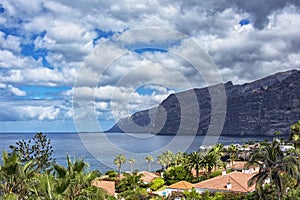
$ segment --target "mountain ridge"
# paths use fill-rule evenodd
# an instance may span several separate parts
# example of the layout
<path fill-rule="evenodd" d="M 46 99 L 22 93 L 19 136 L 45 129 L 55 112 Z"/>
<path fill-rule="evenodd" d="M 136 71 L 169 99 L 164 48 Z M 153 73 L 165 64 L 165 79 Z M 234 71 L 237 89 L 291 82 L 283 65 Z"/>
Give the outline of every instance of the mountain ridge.
<path fill-rule="evenodd" d="M 226 94 L 226 105 L 225 120 L 221 130 L 216 130 L 216 136 L 218 131 L 223 135 L 247 135 L 266 136 L 273 135 L 275 131 L 279 131 L 285 134 L 289 134 L 289 127 L 300 119 L 300 71 L 296 70 L 281 72 L 247 83 L 240 85 L 234 85 L 231 81 L 217 85 L 201 88 L 196 88 L 177 93 L 171 94 L 156 107 L 137 112 L 130 116 L 121 119 L 110 129 L 105 132 L 151 133 L 161 135 L 190 134 L 197 133 L 197 135 L 206 135 L 211 127 L 209 126 L 217 121 L 219 116 L 212 115 L 212 107 L 210 92 L 215 90 L 218 92 L 218 86 L 223 86 Z M 190 105 L 189 101 L 195 95 L 197 99 L 197 105 Z M 220 109 L 221 117 L 223 111 Z"/>

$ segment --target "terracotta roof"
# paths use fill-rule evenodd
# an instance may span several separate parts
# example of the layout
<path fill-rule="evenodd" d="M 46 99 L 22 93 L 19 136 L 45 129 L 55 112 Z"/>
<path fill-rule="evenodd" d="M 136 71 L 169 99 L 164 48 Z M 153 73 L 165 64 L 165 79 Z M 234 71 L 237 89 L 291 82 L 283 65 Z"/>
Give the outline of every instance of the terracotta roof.
<path fill-rule="evenodd" d="M 156 178 L 161 177 L 153 173 L 146 171 L 142 171 L 137 174 L 143 174 L 143 177 L 142 175 L 141 180 L 145 183 L 149 183 L 155 179 Z"/>
<path fill-rule="evenodd" d="M 248 162 L 240 161 L 234 161 L 233 165 L 229 165 L 229 168 L 233 169 L 242 170 L 246 169 L 246 163 Z"/>
<path fill-rule="evenodd" d="M 93 181 L 92 185 L 103 189 L 110 195 L 115 195 L 115 182 L 113 181 L 106 181 L 100 180 L 97 180 Z"/>
<path fill-rule="evenodd" d="M 248 180 L 254 176 L 254 174 L 249 174 L 236 171 L 225 175 L 221 175 L 214 178 L 210 179 L 194 184 L 194 188 L 213 190 L 218 190 L 231 191 L 242 192 L 246 193 L 247 192 L 254 191 L 255 189 L 255 185 L 248 187 Z M 232 184 L 231 189 L 227 189 L 226 185 L 229 181 Z"/>
<path fill-rule="evenodd" d="M 254 171 L 259 169 L 258 168 L 254 166 L 250 165 L 252 166 L 248 166 L 248 169 L 246 166 L 247 162 L 245 161 L 234 161 L 233 165 L 228 165 L 228 169 L 229 168 L 233 170 L 242 170 L 253 169 Z"/>
<path fill-rule="evenodd" d="M 169 186 L 167 186 L 167 188 L 176 189 L 189 190 L 193 188 L 194 188 L 193 184 L 190 183 L 185 181 L 182 181 L 175 183 Z"/>

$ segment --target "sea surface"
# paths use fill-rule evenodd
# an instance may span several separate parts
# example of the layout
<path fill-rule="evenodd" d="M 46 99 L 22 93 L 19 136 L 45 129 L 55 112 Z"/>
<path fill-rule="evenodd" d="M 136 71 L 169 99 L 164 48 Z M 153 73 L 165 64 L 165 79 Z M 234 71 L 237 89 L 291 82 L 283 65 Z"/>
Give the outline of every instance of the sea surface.
<path fill-rule="evenodd" d="M 156 157 L 166 150 L 186 152 L 196 151 L 208 141 L 221 143 L 227 145 L 234 143 L 242 144 L 248 141 L 262 141 L 266 139 L 271 140 L 271 137 L 227 137 L 223 136 L 217 137 L 193 136 L 176 136 L 178 137 L 162 135 L 138 134 L 110 133 L 105 134 L 95 133 L 46 133 L 47 138 L 51 139 L 51 143 L 54 149 L 53 156 L 59 164 L 66 166 L 66 156 L 70 155 L 72 159 L 77 158 L 82 158 L 90 165 L 89 169 L 93 170 L 97 169 L 103 172 L 116 167 L 113 163 L 114 157 L 118 154 L 123 154 L 127 159 L 134 158 L 137 162 L 133 164 L 133 169 L 144 170 L 148 170 L 148 165 L 144 158 L 148 155 L 152 155 L 154 158 L 154 162 L 151 162 L 151 172 L 161 168 L 161 166 L 156 163 Z M 27 140 L 34 137 L 35 133 L 0 133 L 0 151 L 10 151 L 9 145 L 14 145 L 18 140 Z M 128 171 L 131 169 L 128 161 L 121 166 L 124 171 Z"/>

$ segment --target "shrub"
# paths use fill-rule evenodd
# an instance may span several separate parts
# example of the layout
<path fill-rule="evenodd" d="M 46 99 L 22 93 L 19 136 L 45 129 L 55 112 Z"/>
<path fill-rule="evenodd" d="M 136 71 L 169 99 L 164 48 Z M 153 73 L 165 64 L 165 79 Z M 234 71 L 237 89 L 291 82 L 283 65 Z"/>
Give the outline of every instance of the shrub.
<path fill-rule="evenodd" d="M 104 174 L 107 175 L 110 177 L 108 178 L 115 178 L 117 176 L 117 172 L 113 170 L 109 170 Z"/>
<path fill-rule="evenodd" d="M 150 183 L 150 187 L 152 191 L 153 190 L 155 191 L 163 186 L 164 186 L 165 182 L 163 178 L 159 177 L 157 178 L 156 178 Z"/>

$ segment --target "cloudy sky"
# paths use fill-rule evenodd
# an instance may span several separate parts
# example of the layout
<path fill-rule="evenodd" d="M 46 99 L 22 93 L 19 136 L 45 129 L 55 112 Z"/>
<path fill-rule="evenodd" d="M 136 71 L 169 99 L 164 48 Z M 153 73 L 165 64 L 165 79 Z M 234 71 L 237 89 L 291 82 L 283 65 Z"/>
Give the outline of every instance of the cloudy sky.
<path fill-rule="evenodd" d="M 109 128 L 115 121 L 136 111 L 152 107 L 158 104 L 170 94 L 193 87 L 202 87 L 213 83 L 231 81 L 235 84 L 245 83 L 277 72 L 300 68 L 300 0 L 254 0 L 250 1 L 234 0 L 192 0 L 186 1 L 174 0 L 170 1 L 166 0 L 158 1 L 154 0 L 140 1 L 135 0 L 117 1 L 91 0 L 29 0 L 0 0 L 0 131 L 41 131 L 45 132 L 56 131 L 77 131 L 73 121 L 83 121 L 86 127 L 80 127 L 80 131 L 91 131 Z M 195 68 L 194 63 L 203 63 L 210 59 L 210 66 Z M 195 42 L 204 52 L 196 51 L 191 42 Z M 99 122 L 100 128 L 92 125 L 94 121 Z"/>

